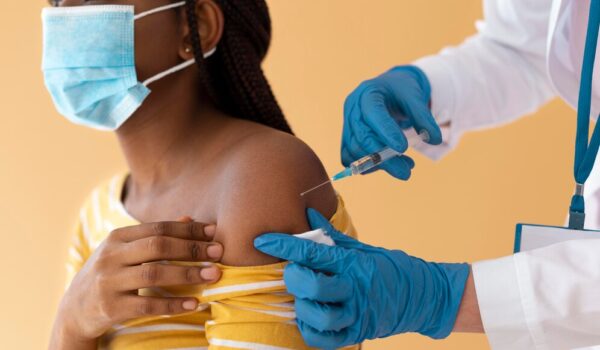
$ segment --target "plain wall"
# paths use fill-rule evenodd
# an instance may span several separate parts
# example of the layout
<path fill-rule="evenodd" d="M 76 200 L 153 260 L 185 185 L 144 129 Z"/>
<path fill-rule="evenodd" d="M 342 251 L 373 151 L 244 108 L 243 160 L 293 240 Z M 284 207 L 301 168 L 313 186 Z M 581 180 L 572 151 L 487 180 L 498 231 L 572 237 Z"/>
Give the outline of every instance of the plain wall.
<path fill-rule="evenodd" d="M 71 125 L 56 113 L 43 85 L 41 71 L 41 31 L 40 10 L 45 4 L 43 0 L 5 1 L 0 22 L 0 41 L 3 47 L 0 56 L 0 98 L 2 109 L 0 124 L 0 266 L 2 313 L 0 347 L 8 349 L 43 349 L 46 345 L 51 325 L 64 283 L 64 266 L 71 229 L 83 198 L 94 185 L 124 168 L 124 162 L 114 136 Z M 515 222 L 559 224 L 564 222 L 573 182 L 571 176 L 575 113 L 562 102 L 554 101 L 534 115 L 500 128 L 465 135 L 458 149 L 439 162 L 433 162 L 415 153 L 417 165 L 411 182 L 399 182 L 383 174 L 347 180 L 336 186 L 344 196 L 363 240 L 369 243 L 404 250 L 413 255 L 439 261 L 474 261 L 511 254 Z M 445 45 L 456 44 L 475 32 L 474 23 L 482 15 L 481 0 L 444 1 L 270 0 L 274 25 L 274 41 L 265 68 L 278 98 L 297 134 L 317 151 L 330 173 L 340 169 L 339 149 L 342 121 L 342 107 L 345 96 L 362 81 L 398 64 L 407 63 L 423 55 L 434 53 Z M 365 349 L 486 349 L 487 343 L 483 335 L 453 335 L 447 341 L 435 342 L 413 334 L 366 343 Z"/>

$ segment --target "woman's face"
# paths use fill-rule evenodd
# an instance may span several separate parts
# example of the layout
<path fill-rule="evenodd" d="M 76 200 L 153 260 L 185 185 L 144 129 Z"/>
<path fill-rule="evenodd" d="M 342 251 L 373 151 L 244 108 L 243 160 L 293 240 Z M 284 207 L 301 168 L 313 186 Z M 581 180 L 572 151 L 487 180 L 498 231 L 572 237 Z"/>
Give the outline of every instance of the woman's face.
<path fill-rule="evenodd" d="M 184 49 L 191 46 L 186 38 L 186 30 L 187 26 L 185 8 L 183 6 L 163 11 L 147 16 L 135 21 L 135 55 L 136 69 L 139 81 L 143 81 L 152 76 L 181 63 L 182 59 L 189 59 L 193 57 Z M 174 3 L 169 0 L 66 0 L 59 1 L 50 0 L 51 5 L 63 7 L 74 6 L 117 5 L 133 5 L 136 14 Z"/>

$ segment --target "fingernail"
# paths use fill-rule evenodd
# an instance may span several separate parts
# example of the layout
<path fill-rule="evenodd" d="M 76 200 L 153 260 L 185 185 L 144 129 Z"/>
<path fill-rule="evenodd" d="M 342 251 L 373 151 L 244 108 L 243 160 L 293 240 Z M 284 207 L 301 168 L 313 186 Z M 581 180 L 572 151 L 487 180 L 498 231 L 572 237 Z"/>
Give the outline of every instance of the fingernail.
<path fill-rule="evenodd" d="M 185 216 L 181 217 L 176 221 L 185 223 L 189 222 L 191 222 L 194 220 L 190 217 L 188 216 Z"/>
<path fill-rule="evenodd" d="M 223 251 L 223 247 L 219 244 L 213 244 L 207 248 L 207 254 L 209 258 L 215 259 L 219 259 L 222 257 Z"/>
<path fill-rule="evenodd" d="M 218 278 L 220 273 L 220 271 L 215 267 L 211 267 L 203 269 L 202 269 L 200 273 L 202 278 L 206 280 L 214 280 Z"/>
<path fill-rule="evenodd" d="M 215 236 L 216 232 L 216 225 L 208 225 L 210 226 L 205 226 L 204 231 L 205 235 L 210 238 L 212 238 Z"/>
<path fill-rule="evenodd" d="M 198 301 L 194 299 L 190 300 L 188 300 L 184 301 L 182 305 L 185 310 L 194 310 L 196 309 L 198 305 Z"/>

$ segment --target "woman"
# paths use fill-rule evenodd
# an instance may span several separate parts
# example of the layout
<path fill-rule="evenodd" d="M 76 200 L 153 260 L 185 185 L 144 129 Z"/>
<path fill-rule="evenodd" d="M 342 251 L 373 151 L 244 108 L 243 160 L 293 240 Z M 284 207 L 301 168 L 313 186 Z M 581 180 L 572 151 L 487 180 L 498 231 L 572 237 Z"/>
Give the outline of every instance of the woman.
<path fill-rule="evenodd" d="M 44 73 L 47 86 L 60 113 L 75 123 L 115 131 L 129 166 L 128 174 L 121 174 L 94 190 L 84 205 L 71 255 L 72 280 L 59 308 L 51 342 L 51 349 L 91 349 L 97 347 L 139 349 L 206 347 L 229 348 L 274 346 L 297 349 L 306 348 L 294 322 L 293 298 L 286 294 L 281 272 L 284 264 L 253 249 L 253 239 L 262 232 L 275 231 L 301 233 L 308 229 L 304 210 L 310 206 L 330 216 L 337 229 L 353 235 L 353 227 L 342 203 L 330 185 L 303 198 L 298 194 L 328 178 L 321 164 L 309 147 L 294 137 L 260 67 L 269 47 L 271 30 L 268 10 L 264 0 L 189 0 L 179 3 L 166 0 L 61 1 L 44 11 Z M 179 223 L 172 220 L 188 216 L 192 218 Z M 209 260 L 220 264 L 200 263 Z"/>

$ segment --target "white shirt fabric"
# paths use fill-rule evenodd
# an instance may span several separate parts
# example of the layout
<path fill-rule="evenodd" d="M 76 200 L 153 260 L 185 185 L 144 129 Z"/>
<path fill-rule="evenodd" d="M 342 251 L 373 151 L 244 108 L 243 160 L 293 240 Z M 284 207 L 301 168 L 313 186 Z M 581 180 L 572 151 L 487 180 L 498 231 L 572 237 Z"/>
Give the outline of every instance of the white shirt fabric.
<path fill-rule="evenodd" d="M 440 124 L 449 123 L 443 130 L 445 141 L 441 147 L 418 146 L 421 152 L 435 159 L 441 157 L 455 146 L 464 132 L 504 124 L 531 113 L 557 95 L 575 108 L 577 103 L 590 0 L 485 0 L 484 5 L 484 20 L 477 23 L 478 34 L 468 38 L 461 46 L 445 49 L 437 55 L 426 57 L 414 62 L 427 74 L 432 86 L 432 111 Z M 589 348 L 600 343 L 600 238 L 596 240 L 573 241 L 490 261 L 473 264 L 474 279 L 485 330 L 492 348 L 497 350 L 546 349 L 572 349 Z M 586 185 L 586 228 L 600 228 L 600 167 L 596 165 Z M 600 52 L 595 63 L 592 102 L 592 117 L 597 118 L 600 108 Z M 576 123 L 574 116 L 569 122 Z"/>

